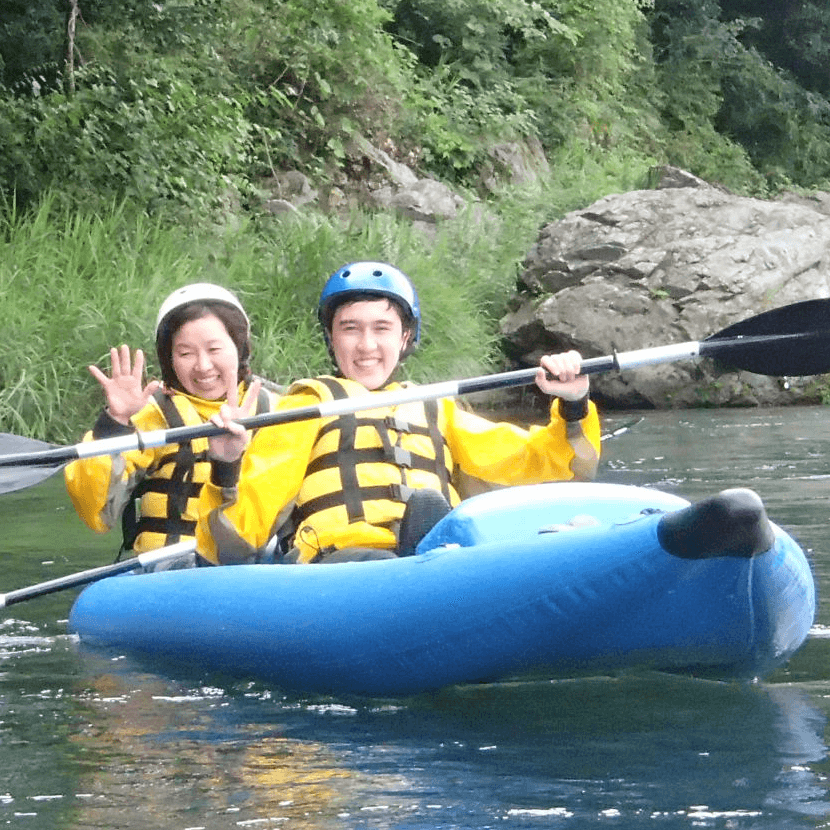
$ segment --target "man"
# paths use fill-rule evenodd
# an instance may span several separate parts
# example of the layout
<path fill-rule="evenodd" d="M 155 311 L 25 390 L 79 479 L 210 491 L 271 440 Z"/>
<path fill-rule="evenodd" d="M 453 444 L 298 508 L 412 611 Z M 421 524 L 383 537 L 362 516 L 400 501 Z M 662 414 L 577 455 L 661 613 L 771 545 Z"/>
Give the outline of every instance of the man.
<path fill-rule="evenodd" d="M 426 510 L 437 518 L 460 501 L 456 482 L 461 475 L 496 485 L 515 485 L 557 480 L 593 478 L 599 458 L 600 432 L 596 407 L 588 400 L 589 378 L 579 374 L 581 355 L 574 351 L 542 357 L 536 383 L 542 391 L 553 396 L 550 424 L 525 430 L 506 423 L 494 423 L 464 410 L 452 399 L 413 403 L 261 429 L 251 440 L 235 419 L 248 413 L 230 401 L 213 420 L 231 433 L 211 439 L 212 476 L 202 491 L 197 539 L 199 552 L 214 563 L 227 564 L 252 561 L 271 538 L 278 536 L 287 562 L 310 563 L 391 557 L 412 552 L 414 545 L 407 528 L 424 522 L 411 515 Z M 279 409 L 318 405 L 323 401 L 401 388 L 392 378 L 401 361 L 420 341 L 421 318 L 417 294 L 408 277 L 392 265 L 376 262 L 355 262 L 332 274 L 321 293 L 318 315 L 338 374 L 295 382 L 280 402 Z"/>

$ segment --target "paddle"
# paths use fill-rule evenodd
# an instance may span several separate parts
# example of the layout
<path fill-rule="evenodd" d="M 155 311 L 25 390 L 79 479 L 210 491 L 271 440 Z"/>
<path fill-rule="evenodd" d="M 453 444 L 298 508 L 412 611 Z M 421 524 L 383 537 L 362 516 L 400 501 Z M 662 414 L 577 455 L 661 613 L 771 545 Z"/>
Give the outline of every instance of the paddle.
<path fill-rule="evenodd" d="M 733 368 L 774 376 L 796 376 L 820 374 L 830 371 L 830 299 L 804 301 L 763 313 L 733 325 L 701 341 L 691 341 L 675 345 L 643 349 L 583 360 L 582 373 L 590 374 L 709 356 Z M 220 434 L 224 430 L 209 423 L 144 432 L 61 447 L 9 434 L 0 434 L 0 453 L 13 453 L 0 455 L 0 494 L 31 486 L 49 477 L 73 460 L 172 444 Z M 535 379 L 538 367 L 465 379 L 411 387 L 311 406 L 259 414 L 239 421 L 249 429 L 354 413 L 358 411 L 529 384 Z"/>
<path fill-rule="evenodd" d="M 195 541 L 189 540 L 143 553 L 135 557 L 40 583 L 31 586 L 10 591 L 0 595 L 0 608 L 58 591 L 80 586 L 112 576 L 140 568 L 152 566 L 179 558 L 195 550 Z"/>

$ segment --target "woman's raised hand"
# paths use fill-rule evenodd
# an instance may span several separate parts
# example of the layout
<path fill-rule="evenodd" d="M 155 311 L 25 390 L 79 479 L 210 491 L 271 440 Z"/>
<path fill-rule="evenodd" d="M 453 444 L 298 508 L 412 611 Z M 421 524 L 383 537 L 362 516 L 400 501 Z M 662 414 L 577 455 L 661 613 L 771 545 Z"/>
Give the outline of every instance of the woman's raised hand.
<path fill-rule="evenodd" d="M 88 367 L 90 372 L 102 387 L 106 398 L 108 414 L 115 420 L 124 425 L 128 425 L 131 417 L 144 407 L 153 393 L 159 388 L 160 382 L 153 380 L 143 386 L 143 378 L 145 363 L 144 355 L 142 349 L 137 349 L 133 360 L 128 346 L 123 345 L 119 348 L 110 348 L 111 372 L 109 376 L 93 365 Z"/>

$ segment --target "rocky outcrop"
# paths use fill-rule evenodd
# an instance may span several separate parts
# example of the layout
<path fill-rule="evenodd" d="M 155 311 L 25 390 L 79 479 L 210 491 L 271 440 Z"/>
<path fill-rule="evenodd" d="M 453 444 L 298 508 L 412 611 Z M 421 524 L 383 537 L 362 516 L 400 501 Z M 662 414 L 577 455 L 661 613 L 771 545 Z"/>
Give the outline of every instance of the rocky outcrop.
<path fill-rule="evenodd" d="M 258 183 L 263 196 L 263 208 L 272 214 L 293 213 L 309 203 L 325 210 L 340 211 L 358 207 L 392 211 L 409 220 L 427 234 L 431 234 L 440 220 L 453 219 L 469 205 L 470 195 L 462 196 L 442 182 L 430 177 L 419 177 L 410 165 L 396 159 L 401 153 L 389 139 L 379 148 L 362 137 L 356 135 L 346 148 L 344 169 L 336 173 L 336 181 L 317 192 L 304 174 L 296 170 L 280 171 Z M 540 142 L 529 139 L 522 143 L 516 142 L 498 144 L 489 148 L 487 162 L 483 165 L 481 179 L 483 188 L 494 192 L 507 185 L 529 185 L 549 169 Z M 479 217 L 485 212 L 481 202 L 473 204 L 475 215 Z M 407 158 L 414 166 L 417 159 Z"/>
<path fill-rule="evenodd" d="M 665 169 L 656 189 L 611 195 L 544 227 L 524 263 L 512 311 L 501 322 L 510 355 L 519 363 L 533 365 L 543 353 L 574 347 L 587 357 L 703 339 L 730 324 L 772 308 L 806 299 L 830 297 L 830 218 L 826 201 L 794 197 L 773 201 L 741 197 L 675 169 Z M 691 360 L 593 376 L 592 395 L 608 408 L 660 408 L 711 405 L 777 405 L 804 401 L 815 395 L 815 379 L 786 379 L 725 370 L 706 360 Z"/>
<path fill-rule="evenodd" d="M 674 167 L 660 169 L 656 188 L 611 195 L 544 227 L 524 262 L 511 312 L 501 321 L 507 352 L 516 363 L 533 365 L 542 353 L 576 347 L 586 357 L 703 339 L 730 324 L 772 308 L 805 299 L 830 297 L 830 194 L 787 194 L 773 201 L 741 197 Z M 358 136 L 348 147 L 342 180 L 318 189 L 299 171 L 284 171 L 262 181 L 263 208 L 273 213 L 295 212 L 308 205 L 336 211 L 360 206 L 397 212 L 430 237 L 442 220 L 451 220 L 469 205 L 470 195 L 461 196 L 436 179 L 420 177 L 413 171 L 417 160 L 406 157 L 390 142 L 379 148 Z M 725 370 L 707 360 L 690 360 L 597 375 L 592 380 L 592 394 L 606 408 L 654 408 L 739 405 L 778 405 L 818 400 L 816 379 L 786 379 Z M 548 170 L 542 147 L 527 143 L 494 145 L 482 170 L 482 188 L 497 191 L 503 184 L 528 185 Z M 496 221 L 481 202 L 472 206 L 478 221 Z"/>

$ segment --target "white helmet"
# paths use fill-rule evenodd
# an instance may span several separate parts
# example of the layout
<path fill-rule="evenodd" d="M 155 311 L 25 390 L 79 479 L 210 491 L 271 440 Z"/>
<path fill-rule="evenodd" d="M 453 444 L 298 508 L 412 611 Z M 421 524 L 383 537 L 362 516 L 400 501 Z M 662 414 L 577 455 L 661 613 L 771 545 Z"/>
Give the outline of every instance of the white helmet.
<path fill-rule="evenodd" d="M 157 316 L 155 334 L 157 339 L 164 319 L 173 311 L 183 306 L 196 302 L 220 302 L 231 306 L 239 310 L 245 318 L 246 322 L 249 322 L 246 312 L 237 298 L 232 292 L 220 286 L 210 283 L 194 283 L 181 287 L 173 292 L 165 299 L 160 308 Z"/>

